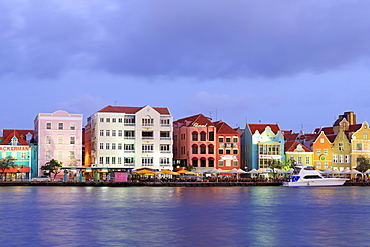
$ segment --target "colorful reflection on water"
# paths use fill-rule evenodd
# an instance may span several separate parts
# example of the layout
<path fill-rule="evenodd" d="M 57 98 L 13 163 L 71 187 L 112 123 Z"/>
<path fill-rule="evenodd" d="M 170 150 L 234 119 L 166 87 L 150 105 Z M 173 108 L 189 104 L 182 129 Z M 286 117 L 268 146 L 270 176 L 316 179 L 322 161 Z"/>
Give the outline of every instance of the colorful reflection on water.
<path fill-rule="evenodd" d="M 137 187 L 121 188 L 99 187 L 0 187 L 0 210 L 0 240 L 3 246 L 15 245 L 50 246 L 230 246 L 367 246 L 370 235 L 367 216 L 370 211 L 370 188 L 364 187 L 298 188 L 272 187 L 196 187 L 191 188 L 169 187 Z"/>

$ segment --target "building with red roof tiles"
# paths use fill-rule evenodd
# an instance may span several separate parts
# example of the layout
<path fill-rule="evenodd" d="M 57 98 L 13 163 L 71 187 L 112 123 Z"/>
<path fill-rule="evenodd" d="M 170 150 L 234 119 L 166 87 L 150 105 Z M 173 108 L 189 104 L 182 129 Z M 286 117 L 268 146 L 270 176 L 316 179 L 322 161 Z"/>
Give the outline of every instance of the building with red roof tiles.
<path fill-rule="evenodd" d="M 34 132 L 31 130 L 16 130 L 5 129 L 3 132 L 2 137 L 0 141 L 0 157 L 3 159 L 10 156 L 14 159 L 14 167 L 10 167 L 4 170 L 5 176 L 8 179 L 27 179 L 31 178 L 33 173 L 37 175 L 37 147 L 33 143 L 33 136 Z"/>
<path fill-rule="evenodd" d="M 106 175 L 114 176 L 114 172 L 127 172 L 134 169 L 145 168 L 156 170 L 172 169 L 173 157 L 172 123 L 173 121 L 172 116 L 168 108 L 147 106 L 141 107 L 111 106 L 110 105 L 98 111 L 88 118 L 88 122 L 85 128 L 85 165 L 91 167 L 91 173 L 95 180 L 101 179 Z"/>
<path fill-rule="evenodd" d="M 313 152 L 302 144 L 297 141 L 289 141 L 284 144 L 285 155 L 286 157 L 286 163 L 291 163 L 295 165 L 313 165 Z"/>
<path fill-rule="evenodd" d="M 216 136 L 217 144 L 216 157 L 217 163 L 216 168 L 225 170 L 238 169 L 240 168 L 240 159 L 241 161 L 240 153 L 241 149 L 240 142 L 240 134 L 236 130 L 232 128 L 226 123 L 222 121 L 218 121 L 213 123 L 216 128 Z"/>
<path fill-rule="evenodd" d="M 247 124 L 244 132 L 241 138 L 242 150 L 242 168 L 250 170 L 255 169 L 269 169 L 269 164 L 271 160 L 274 160 L 281 163 L 285 162 L 284 145 L 284 137 L 277 124 Z"/>
<path fill-rule="evenodd" d="M 206 117 L 202 114 L 198 114 L 196 115 L 180 119 L 173 122 L 174 149 L 174 165 L 176 169 L 192 167 L 198 170 L 215 169 L 216 165 L 217 155 L 214 148 L 217 146 L 216 135 L 216 131 L 217 129 L 211 121 L 211 118 Z"/>

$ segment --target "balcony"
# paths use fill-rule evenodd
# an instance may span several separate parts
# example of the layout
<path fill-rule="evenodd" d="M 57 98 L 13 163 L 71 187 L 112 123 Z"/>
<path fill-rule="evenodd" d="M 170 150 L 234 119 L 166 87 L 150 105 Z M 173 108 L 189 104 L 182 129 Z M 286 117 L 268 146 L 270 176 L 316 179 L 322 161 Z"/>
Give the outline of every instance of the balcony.
<path fill-rule="evenodd" d="M 171 137 L 160 137 L 160 140 L 171 140 Z"/>
<path fill-rule="evenodd" d="M 142 150 L 142 153 L 154 153 L 154 150 Z"/>
<path fill-rule="evenodd" d="M 154 126 L 154 123 L 142 123 L 142 126 L 145 127 L 150 127 Z"/>
<path fill-rule="evenodd" d="M 135 126 L 135 123 L 124 123 L 124 126 Z"/>
<path fill-rule="evenodd" d="M 124 153 L 135 153 L 135 150 L 124 150 Z"/>
<path fill-rule="evenodd" d="M 169 150 L 161 150 L 160 153 L 171 153 L 171 151 Z"/>
<path fill-rule="evenodd" d="M 127 140 L 133 140 L 136 138 L 133 136 L 124 136 L 124 139 Z"/>
<path fill-rule="evenodd" d="M 154 140 L 154 137 L 150 136 L 144 136 L 143 135 L 142 140 Z"/>
<path fill-rule="evenodd" d="M 124 166 L 135 166 L 135 163 L 124 163 Z"/>
<path fill-rule="evenodd" d="M 171 127 L 171 125 L 169 124 L 161 124 L 161 127 Z"/>

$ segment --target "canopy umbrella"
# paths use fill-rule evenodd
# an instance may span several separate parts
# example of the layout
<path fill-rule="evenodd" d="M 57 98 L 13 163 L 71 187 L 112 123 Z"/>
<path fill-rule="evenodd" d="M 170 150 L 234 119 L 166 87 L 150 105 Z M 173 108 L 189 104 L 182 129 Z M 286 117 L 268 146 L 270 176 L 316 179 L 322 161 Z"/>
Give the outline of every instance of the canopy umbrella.
<path fill-rule="evenodd" d="M 142 169 L 144 170 L 134 171 L 134 173 L 139 174 L 153 174 L 156 172 L 149 170 L 148 170 Z"/>
<path fill-rule="evenodd" d="M 157 173 L 162 174 L 176 175 L 179 175 L 179 173 L 169 170 L 162 170 Z"/>
<path fill-rule="evenodd" d="M 247 172 L 239 168 L 238 170 L 237 168 L 238 173 L 243 174 L 247 173 Z"/>
<path fill-rule="evenodd" d="M 250 171 L 246 173 L 253 174 L 255 174 L 264 173 L 259 170 L 253 169 Z"/>
<path fill-rule="evenodd" d="M 369 169 L 365 171 L 364 174 L 370 174 L 370 169 Z"/>
<path fill-rule="evenodd" d="M 182 170 L 177 171 L 177 173 L 182 174 L 187 174 L 191 173 L 191 171 L 185 170 L 184 169 Z"/>
<path fill-rule="evenodd" d="M 352 170 L 346 174 L 363 174 L 359 171 L 354 169 L 355 170 Z"/>

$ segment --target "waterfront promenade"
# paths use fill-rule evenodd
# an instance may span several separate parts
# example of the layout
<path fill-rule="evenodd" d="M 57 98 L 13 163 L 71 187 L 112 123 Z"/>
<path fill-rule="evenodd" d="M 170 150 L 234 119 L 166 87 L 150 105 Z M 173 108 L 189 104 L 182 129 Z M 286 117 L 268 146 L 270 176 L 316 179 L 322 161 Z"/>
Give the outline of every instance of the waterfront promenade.
<path fill-rule="evenodd" d="M 77 186 L 84 187 L 82 186 L 102 187 L 131 187 L 135 186 L 140 187 L 146 186 L 153 187 L 235 187 L 258 186 L 281 186 L 282 182 L 265 181 L 247 182 L 145 182 L 147 181 L 139 182 L 78 182 L 74 181 L 68 182 L 40 182 L 18 181 L 5 181 L 0 182 L 0 186 Z M 343 186 L 370 186 L 370 181 L 362 182 L 364 181 L 347 181 Z"/>

